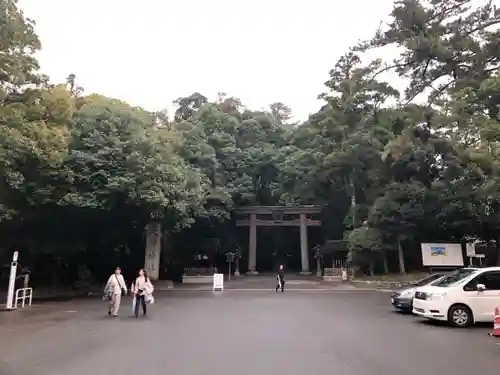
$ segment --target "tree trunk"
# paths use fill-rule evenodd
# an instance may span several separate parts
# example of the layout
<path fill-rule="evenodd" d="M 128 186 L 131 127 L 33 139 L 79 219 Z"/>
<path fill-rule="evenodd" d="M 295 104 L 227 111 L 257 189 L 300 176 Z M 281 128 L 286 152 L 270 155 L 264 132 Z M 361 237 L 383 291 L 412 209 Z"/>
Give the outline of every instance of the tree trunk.
<path fill-rule="evenodd" d="M 161 261 L 160 265 L 162 265 L 163 269 L 163 275 L 171 274 L 171 270 L 172 252 L 172 242 L 170 233 L 167 229 L 163 229 L 161 245 L 160 261 Z"/>
<path fill-rule="evenodd" d="M 405 274 L 406 272 L 406 270 L 404 260 L 404 256 L 402 247 L 401 242 L 401 237 L 398 237 L 398 256 L 400 271 L 401 274 Z"/>
<path fill-rule="evenodd" d="M 374 275 L 375 264 L 374 260 L 370 260 L 369 269 L 370 276 L 373 277 Z"/>
<path fill-rule="evenodd" d="M 351 200 L 352 220 L 352 225 L 354 230 L 357 226 L 357 224 L 356 209 L 357 209 L 356 204 L 357 206 L 356 197 L 356 193 L 354 181 L 354 177 L 351 176 L 350 186 L 351 188 Z"/>
<path fill-rule="evenodd" d="M 383 261 L 384 273 L 387 274 L 389 273 L 388 266 L 387 256 L 387 252 L 384 250 L 383 249 L 382 255 Z"/>
<path fill-rule="evenodd" d="M 496 260 L 495 264 L 498 266 L 500 266 L 500 238 L 496 238 L 495 241 L 495 252 Z"/>

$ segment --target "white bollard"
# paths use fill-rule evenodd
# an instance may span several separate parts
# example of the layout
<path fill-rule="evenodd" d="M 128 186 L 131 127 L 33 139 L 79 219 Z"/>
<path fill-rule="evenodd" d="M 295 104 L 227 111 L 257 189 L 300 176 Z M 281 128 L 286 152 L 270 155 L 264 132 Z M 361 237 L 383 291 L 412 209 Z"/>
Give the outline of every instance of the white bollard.
<path fill-rule="evenodd" d="M 14 251 L 12 260 L 11 265 L 9 281 L 7 299 L 6 303 L 6 307 L 7 309 L 11 309 L 13 308 L 13 304 L 16 275 L 17 269 L 18 251 Z"/>

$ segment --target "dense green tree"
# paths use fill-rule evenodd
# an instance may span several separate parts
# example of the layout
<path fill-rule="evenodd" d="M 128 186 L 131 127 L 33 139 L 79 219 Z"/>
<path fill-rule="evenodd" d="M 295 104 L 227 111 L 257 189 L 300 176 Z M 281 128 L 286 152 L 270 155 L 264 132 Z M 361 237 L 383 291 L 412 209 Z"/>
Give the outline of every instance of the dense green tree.
<path fill-rule="evenodd" d="M 38 63 L 33 54 L 41 48 L 41 44 L 34 30 L 34 25 L 33 21 L 25 18 L 21 10 L 19 9 L 17 0 L 2 0 L 0 3 L 0 28 L 2 40 L 0 44 L 0 86 L 2 91 L 0 94 L 0 100 L 5 100 L 8 95 L 27 84 L 36 84 L 40 82 L 41 77 L 38 71 Z"/>
<path fill-rule="evenodd" d="M 472 239 L 496 244 L 496 255 L 492 263 L 500 262 L 500 72 L 500 12 L 491 1 L 453 0 L 396 0 L 388 22 L 369 40 L 361 43 L 342 55 L 327 76 L 322 107 L 302 123 L 292 123 L 292 109 L 281 102 L 271 103 L 267 110 L 250 110 L 237 98 L 221 92 L 213 102 L 199 92 L 177 99 L 172 119 L 166 110 L 151 112 L 99 94 L 86 95 L 74 73 L 64 83 L 52 82 L 41 72 L 34 55 L 41 47 L 32 22 L 24 17 L 15 0 L 0 0 L 0 232 L 5 239 L 0 254 L 6 257 L 14 247 L 23 248 L 37 278 L 83 285 L 118 262 L 132 268 L 142 265 L 148 234 L 153 227 L 161 230 L 165 263 L 189 266 L 194 252 L 204 249 L 211 253 L 234 250 L 238 245 L 230 214 L 237 205 L 323 204 L 323 240 L 343 241 L 353 265 L 371 274 L 378 270 L 403 272 L 420 267 L 420 242 L 464 242 Z M 366 52 L 391 46 L 399 47 L 394 61 L 367 60 Z M 409 83 L 402 95 L 382 78 L 389 69 Z"/>

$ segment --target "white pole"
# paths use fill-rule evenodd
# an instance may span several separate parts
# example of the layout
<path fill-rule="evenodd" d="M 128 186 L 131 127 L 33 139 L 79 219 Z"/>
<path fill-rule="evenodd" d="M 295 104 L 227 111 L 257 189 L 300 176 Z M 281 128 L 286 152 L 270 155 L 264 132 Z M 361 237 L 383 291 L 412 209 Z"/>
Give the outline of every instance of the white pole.
<path fill-rule="evenodd" d="M 15 285 L 17 266 L 18 255 L 18 251 L 14 251 L 11 265 L 8 290 L 6 305 L 7 310 L 8 309 L 12 309 L 13 305 L 13 302 Z"/>

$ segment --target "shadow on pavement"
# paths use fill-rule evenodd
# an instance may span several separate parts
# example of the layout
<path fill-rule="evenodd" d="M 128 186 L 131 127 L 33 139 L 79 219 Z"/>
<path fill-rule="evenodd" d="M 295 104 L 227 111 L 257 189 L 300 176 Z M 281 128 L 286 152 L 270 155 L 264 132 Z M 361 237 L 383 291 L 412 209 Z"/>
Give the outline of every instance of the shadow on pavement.
<path fill-rule="evenodd" d="M 492 327 L 492 323 L 483 323 L 485 322 L 476 323 L 468 327 L 462 328 L 454 327 L 447 323 L 448 322 L 426 319 L 416 319 L 415 322 L 424 326 L 435 327 L 440 327 L 445 329 L 456 330 L 478 330 L 491 329 Z"/>

